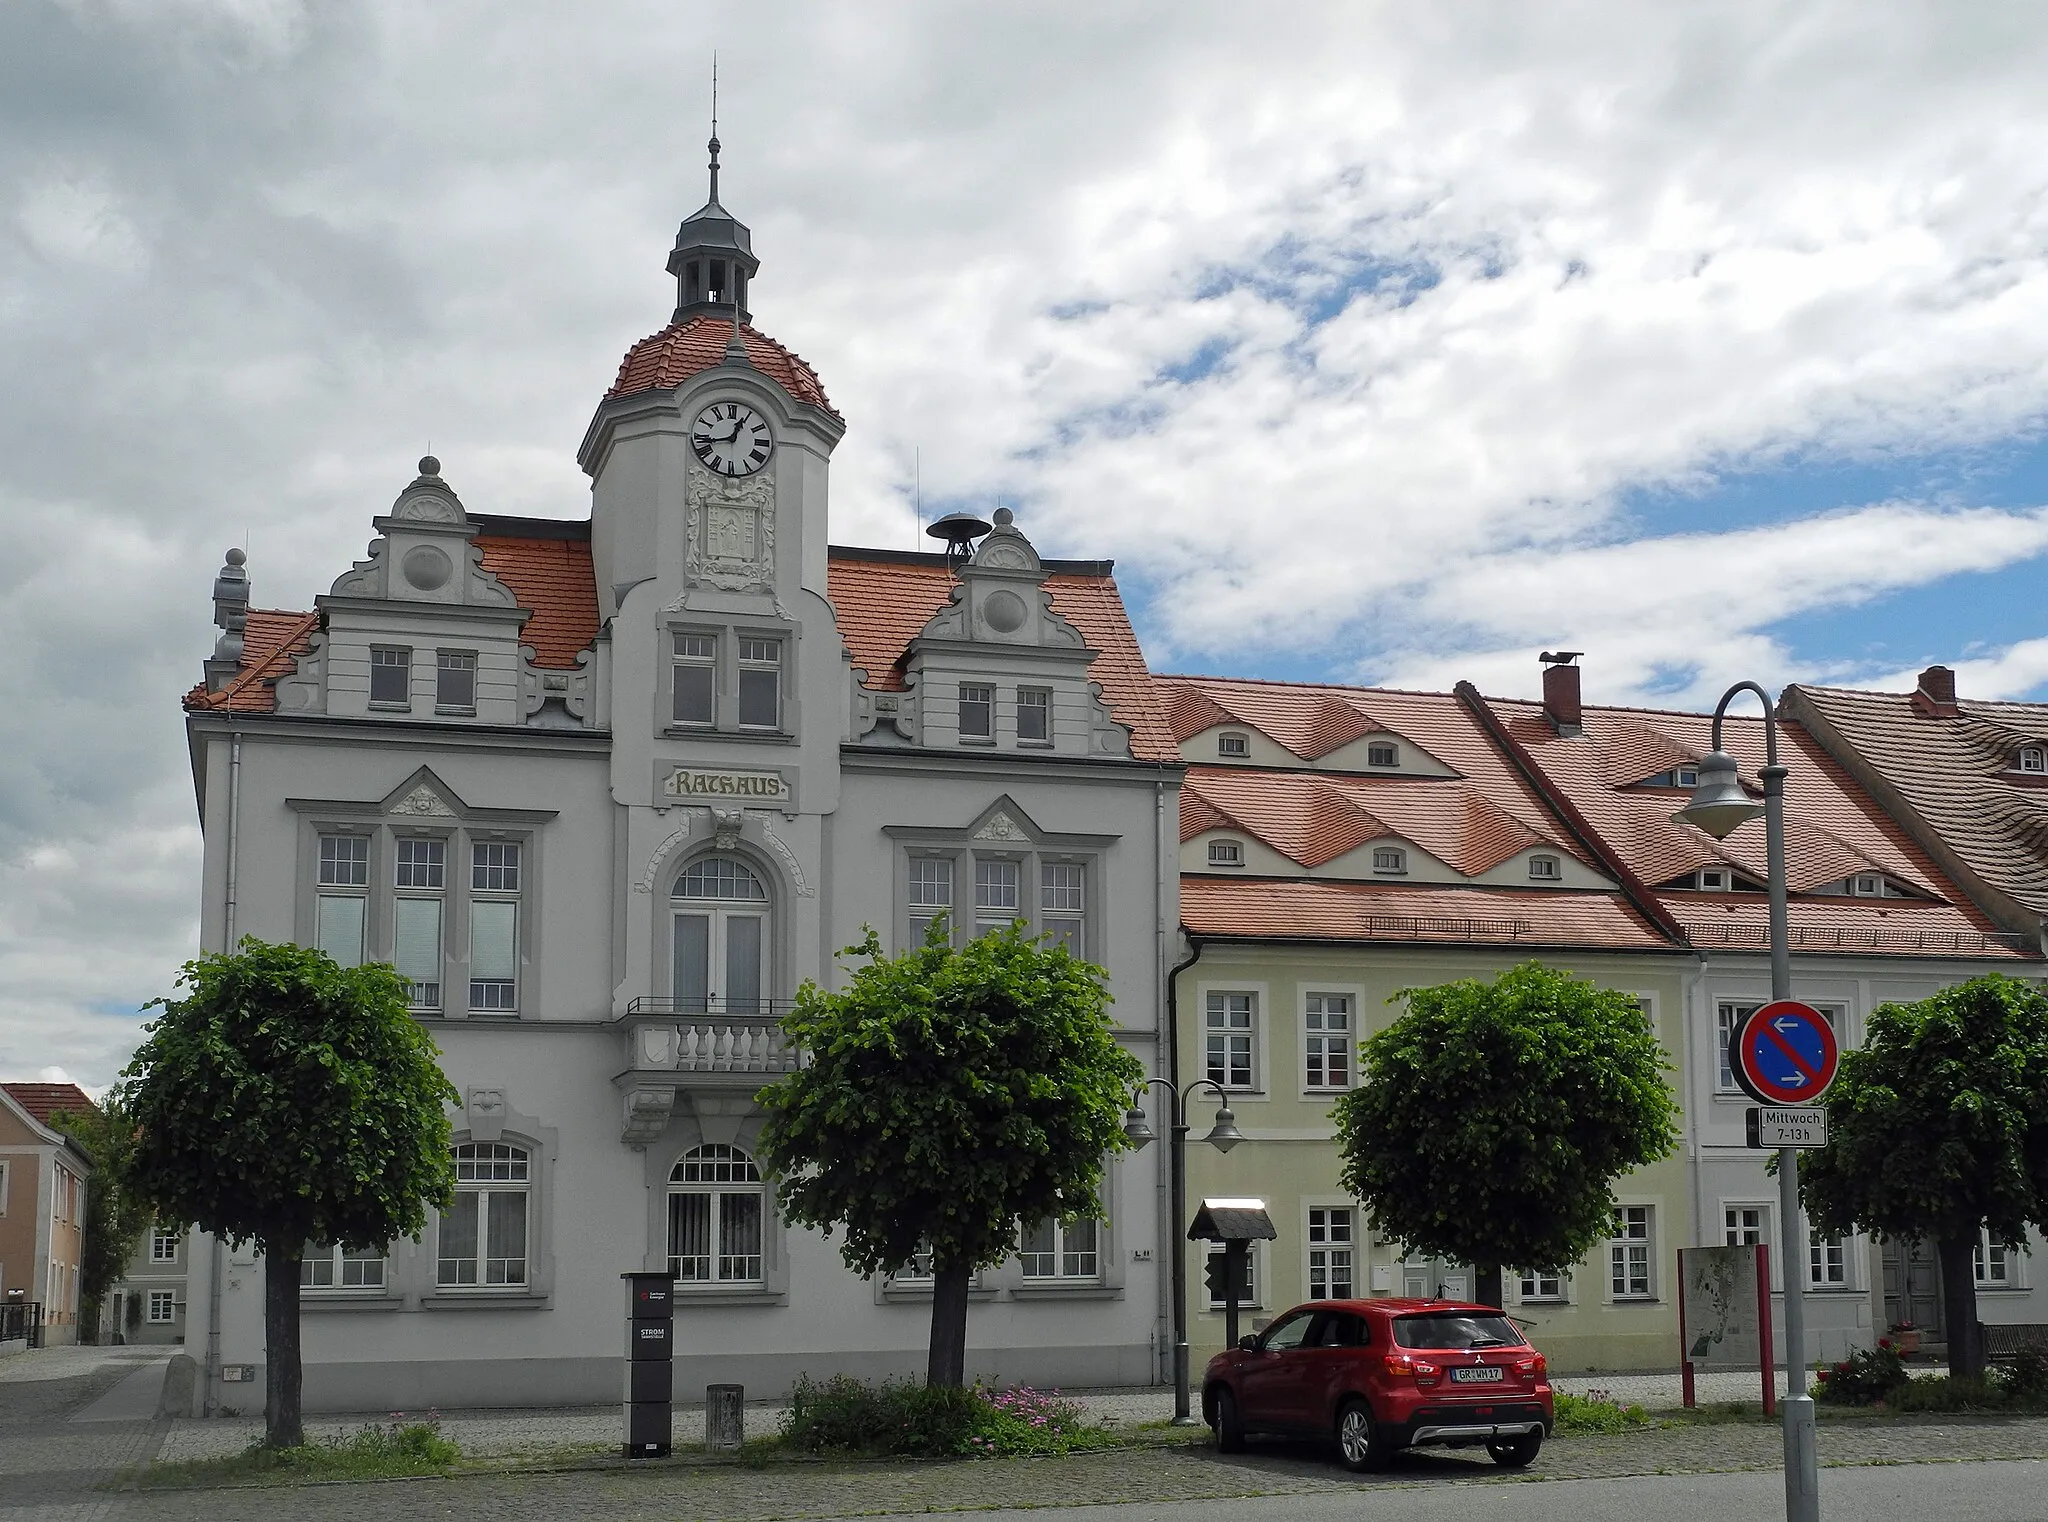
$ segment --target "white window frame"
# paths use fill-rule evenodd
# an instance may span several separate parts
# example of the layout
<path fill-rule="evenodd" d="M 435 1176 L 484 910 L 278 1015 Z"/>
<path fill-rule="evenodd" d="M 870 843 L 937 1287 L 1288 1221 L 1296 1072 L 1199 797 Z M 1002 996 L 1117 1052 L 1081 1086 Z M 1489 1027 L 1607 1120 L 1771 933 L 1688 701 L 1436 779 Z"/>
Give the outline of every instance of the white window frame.
<path fill-rule="evenodd" d="M 715 728 L 718 714 L 718 690 L 719 634 L 691 629 L 670 629 L 670 659 L 669 725 L 696 730 Z M 685 717 L 680 711 L 684 689 L 681 674 L 690 671 L 694 683 L 701 671 L 705 684 L 705 710 L 702 717 Z"/>
<path fill-rule="evenodd" d="M 160 1231 L 152 1228 L 150 1235 L 150 1263 L 155 1264 L 176 1264 L 179 1260 L 182 1241 L 181 1233 Z"/>
<path fill-rule="evenodd" d="M 1564 1271 L 1518 1270 L 1512 1270 L 1515 1281 L 1518 1301 L 1523 1304 L 1543 1304 L 1556 1305 L 1569 1303 L 1570 1275 Z"/>
<path fill-rule="evenodd" d="M 1714 1000 L 1713 1049 L 1717 1058 L 1714 1073 L 1714 1091 L 1717 1096 L 1747 1098 L 1735 1080 L 1731 1049 L 1733 1035 L 1747 1015 L 1770 1000 L 1763 998 L 1737 997 L 1719 997 Z M 1827 1019 L 1840 1047 L 1847 1050 L 1848 1007 L 1835 1001 L 1823 1004 L 1807 1001 Z"/>
<path fill-rule="evenodd" d="M 370 650 L 367 701 L 371 709 L 381 711 L 409 711 L 412 705 L 412 677 L 413 651 L 411 647 L 373 645 Z M 387 671 L 395 670 L 401 673 L 402 697 L 377 696 L 379 669 Z"/>
<path fill-rule="evenodd" d="M 1562 859 L 1557 855 L 1549 853 L 1536 853 L 1528 857 L 1528 877 L 1534 881 L 1557 882 L 1562 880 Z"/>
<path fill-rule="evenodd" d="M 741 633 L 735 635 L 736 677 L 734 707 L 735 727 L 759 733 L 780 732 L 784 726 L 784 695 L 786 642 L 780 636 Z M 750 684 L 757 695 L 763 684 L 757 679 L 765 674 L 774 699 L 772 717 L 766 722 L 747 718 L 745 707 L 750 675 L 758 680 Z"/>
<path fill-rule="evenodd" d="M 1367 742 L 1367 767 L 1400 768 L 1400 751 L 1398 743 L 1382 740 Z"/>
<path fill-rule="evenodd" d="M 1806 1288 L 1810 1290 L 1826 1292 L 1851 1291 L 1857 1286 L 1854 1268 L 1856 1239 L 1852 1236 L 1826 1237 L 1809 1225 L 1806 1259 L 1804 1266 Z M 1825 1277 L 1831 1249 L 1838 1258 L 1839 1277 Z"/>
<path fill-rule="evenodd" d="M 1202 1051 L 1202 1075 L 1227 1092 L 1253 1094 L 1263 1092 L 1264 1059 L 1261 1012 L 1264 990 L 1256 987 L 1219 987 L 1202 989 L 1203 1032 Z M 1235 1047 L 1240 1035 L 1244 1043 L 1246 1082 L 1234 1081 L 1238 1070 Z M 1247 1022 L 1243 1027 L 1232 1022 L 1237 1011 L 1230 1001 L 1244 999 Z M 1212 1046 L 1220 1039 L 1222 1058 L 1220 1069 L 1211 1063 Z"/>
<path fill-rule="evenodd" d="M 176 1320 L 176 1293 L 171 1290 L 150 1290 L 148 1294 L 147 1311 L 147 1323 L 154 1325 L 174 1324 Z"/>
<path fill-rule="evenodd" d="M 2016 755 L 2015 769 L 2023 773 L 2036 774 L 2048 773 L 2048 748 L 2030 745 L 2020 747 Z"/>
<path fill-rule="evenodd" d="M 1236 760 L 1249 759 L 1250 749 L 1249 734 L 1241 730 L 1227 730 L 1219 733 L 1216 739 L 1217 752 L 1219 759 Z"/>
<path fill-rule="evenodd" d="M 1247 1243 L 1246 1255 L 1250 1294 L 1238 1301 L 1239 1311 L 1266 1309 L 1263 1289 L 1267 1278 L 1266 1245 L 1262 1240 Z M 1220 1257 L 1226 1250 L 1226 1244 L 1211 1242 L 1204 1244 L 1205 1250 L 1193 1270 L 1200 1276 L 1200 1292 L 1204 1298 L 1208 1312 L 1220 1315 L 1226 1311 L 1225 1299 L 1211 1293 L 1207 1286 L 1207 1264 L 1213 1258 Z"/>
<path fill-rule="evenodd" d="M 1357 987 L 1314 985 L 1300 991 L 1301 1076 L 1303 1096 L 1342 1093 L 1355 1085 L 1360 1033 L 1358 1027 L 1361 998 Z M 1330 1080 L 1331 1056 L 1336 1055 L 1343 1072 L 1339 1081 Z M 1326 1006 L 1329 1000 L 1343 1000 L 1345 1007 L 1341 1012 L 1333 1012 Z M 1341 1013 L 1343 1023 L 1340 1028 L 1327 1025 L 1332 1013 Z M 1319 1064 L 1323 1076 L 1320 1082 L 1314 1075 Z"/>
<path fill-rule="evenodd" d="M 1303 1299 L 1313 1300 L 1361 1298 L 1360 1270 L 1365 1266 L 1362 1251 L 1362 1212 L 1355 1201 L 1304 1201 Z"/>
<path fill-rule="evenodd" d="M 408 1007 L 421 1012 L 439 1012 L 447 1006 L 448 911 L 448 864 L 455 838 L 448 833 L 399 834 L 394 840 L 392 854 L 392 951 L 394 963 L 399 959 L 399 919 L 407 902 L 431 903 L 435 908 L 435 942 L 432 956 L 434 981 L 412 977 L 408 968 L 399 967 L 400 974 L 408 979 Z M 438 846 L 438 861 L 432 848 Z"/>
<path fill-rule="evenodd" d="M 1051 746 L 1054 742 L 1054 710 L 1052 689 L 1044 686 L 1024 685 L 1017 688 L 1016 717 L 1016 736 L 1018 745 L 1028 747 Z M 1035 714 L 1041 730 L 1039 734 L 1027 734 L 1026 712 Z"/>
<path fill-rule="evenodd" d="M 1043 1221 L 1019 1230 L 1017 1258 L 1020 1280 L 1031 1286 L 1046 1285 L 1101 1284 L 1107 1245 L 1107 1230 L 1105 1222 L 1090 1218 L 1078 1217 Z M 1031 1245 L 1049 1226 L 1049 1246 L 1035 1248 Z"/>
<path fill-rule="evenodd" d="M 526 854 L 522 840 L 470 836 L 468 840 L 469 876 L 470 958 L 467 1005 L 471 1011 L 498 1015 L 518 1012 L 522 980 L 523 889 L 526 881 Z M 479 978 L 477 964 L 477 948 L 480 914 L 497 914 L 497 905 L 510 911 L 508 978 Z"/>
<path fill-rule="evenodd" d="M 478 654 L 475 650 L 437 649 L 435 665 L 435 713 L 469 715 L 475 713 L 480 672 Z M 451 695 L 449 688 L 452 678 L 459 689 L 466 678 L 467 698 L 458 691 Z"/>
<path fill-rule="evenodd" d="M 993 744 L 995 738 L 997 693 L 995 683 L 987 681 L 963 681 L 958 685 L 956 703 L 956 722 L 958 736 L 963 743 Z M 968 711 L 971 705 L 983 716 L 984 728 L 972 729 L 968 728 Z"/>
<path fill-rule="evenodd" d="M 1089 863 L 1040 854 L 1035 860 L 1038 900 L 1035 927 L 1042 936 L 1051 936 L 1051 944 L 1064 944 L 1072 955 L 1085 960 L 1089 955 L 1088 910 L 1091 895 Z"/>
<path fill-rule="evenodd" d="M 907 911 L 907 935 L 905 950 L 923 946 L 929 924 L 942 915 L 946 917 L 948 943 L 957 943 L 959 918 L 957 910 L 961 857 L 949 851 L 914 850 L 908 853 L 905 883 L 905 900 Z M 936 878 L 943 878 L 943 898 L 932 897 L 920 898 L 920 893 L 929 894 L 936 885 Z M 924 869 L 928 880 L 924 884 L 919 882 L 920 869 Z"/>
<path fill-rule="evenodd" d="M 1773 1210 L 1769 1202 L 1738 1201 L 1722 1201 L 1722 1244 L 1729 1246 L 1772 1245 L 1774 1257 L 1776 1236 Z"/>
<path fill-rule="evenodd" d="M 765 1289 L 772 1202 L 755 1158 L 742 1148 L 720 1143 L 703 1143 L 682 1153 L 670 1170 L 664 1216 L 667 1263 L 683 1292 L 740 1289 Z M 706 1199 L 703 1213 L 705 1252 L 686 1254 L 677 1252 L 678 1199 Z M 755 1229 L 753 1253 L 728 1251 L 726 1199 L 751 1199 L 754 1203 Z M 685 1261 L 703 1263 L 704 1274 L 682 1272 Z M 687 1177 L 694 1168 L 701 1176 Z"/>
<path fill-rule="evenodd" d="M 978 853 L 973 854 L 974 936 L 1002 930 L 1017 921 L 1030 922 L 1030 908 L 1025 899 L 1028 857 L 1016 854 Z M 1006 879 L 1010 903 L 1002 903 Z"/>
<path fill-rule="evenodd" d="M 1608 1302 L 1615 1304 L 1654 1304 L 1660 1299 L 1657 1206 L 1656 1201 L 1618 1200 L 1603 1255 Z M 1640 1291 L 1633 1287 L 1638 1281 L 1633 1263 L 1639 1255 L 1642 1267 Z M 1636 1234 L 1636 1212 L 1640 1212 L 1641 1235 Z M 1617 1289 L 1617 1278 L 1626 1282 Z"/>
<path fill-rule="evenodd" d="M 1407 875 L 1407 852 L 1403 846 L 1373 846 L 1372 851 L 1372 871 L 1375 875 L 1386 876 Z"/>
<path fill-rule="evenodd" d="M 1993 1240 L 1988 1230 L 1980 1228 L 1978 1240 L 1973 1252 L 1973 1278 L 1977 1291 L 1998 1293 L 2023 1292 L 2028 1288 L 2023 1266 L 2030 1257 L 2025 1243 L 2019 1251 L 2009 1250 Z M 1993 1279 L 1989 1270 L 2002 1263 L 2003 1277 Z"/>
<path fill-rule="evenodd" d="M 463 1141 L 452 1148 L 457 1167 L 456 1195 L 476 1197 L 474 1256 L 451 1256 L 443 1250 L 449 1214 L 443 1214 L 437 1224 L 435 1281 L 438 1294 L 481 1295 L 530 1293 L 533 1274 L 538 1149 L 522 1141 L 504 1140 L 495 1142 Z M 508 1254 L 491 1255 L 490 1220 L 496 1197 L 523 1196 L 521 1253 L 516 1258 Z M 474 1278 L 450 1277 L 450 1264 L 473 1264 Z M 491 1264 L 505 1265 L 493 1280 Z M 462 1178 L 465 1163 L 472 1177 Z"/>
<path fill-rule="evenodd" d="M 1207 864 L 1212 867 L 1241 867 L 1245 865 L 1244 842 L 1236 839 L 1212 839 L 1207 842 Z"/>
<path fill-rule="evenodd" d="M 350 1250 L 324 1243 L 306 1245 L 301 1260 L 301 1292 L 316 1294 L 369 1293 L 382 1294 L 387 1290 L 390 1269 L 388 1251 Z"/>
<path fill-rule="evenodd" d="M 317 947 L 345 968 L 362 965 L 367 949 L 373 853 L 371 834 L 362 830 L 323 829 L 316 835 L 313 939 Z"/>

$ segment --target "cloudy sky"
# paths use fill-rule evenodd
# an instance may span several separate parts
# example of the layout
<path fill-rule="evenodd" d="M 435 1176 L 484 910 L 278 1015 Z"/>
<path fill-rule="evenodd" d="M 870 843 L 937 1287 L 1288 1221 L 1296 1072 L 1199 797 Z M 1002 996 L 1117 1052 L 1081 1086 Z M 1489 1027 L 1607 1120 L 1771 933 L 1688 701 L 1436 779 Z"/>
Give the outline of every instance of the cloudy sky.
<path fill-rule="evenodd" d="M 1898 687 L 1930 659 L 1956 664 L 1966 696 L 2040 695 L 2048 685 L 2048 443 L 2048 12 L 2029 5 L 1627 4 L 816 3 L 554 0 L 12 0 L 0 9 L 0 585 L 0 1076 L 108 1081 L 136 1039 L 137 1009 L 195 949 L 197 834 L 177 700 L 211 645 L 209 578 L 229 543 L 247 544 L 258 605 L 302 608 L 346 566 L 429 445 L 476 510 L 579 517 L 588 502 L 573 450 L 624 348 L 666 321 L 673 226 L 702 200 L 709 54 L 720 51 L 726 202 L 755 229 L 757 323 L 815 362 L 850 427 L 834 466 L 835 539 L 912 546 L 914 459 L 927 512 L 1006 501 L 1050 553 L 1115 556 L 1156 668 L 1529 692 L 1541 646 L 1585 648 L 1589 698 L 1694 705 L 1737 677 Z"/>

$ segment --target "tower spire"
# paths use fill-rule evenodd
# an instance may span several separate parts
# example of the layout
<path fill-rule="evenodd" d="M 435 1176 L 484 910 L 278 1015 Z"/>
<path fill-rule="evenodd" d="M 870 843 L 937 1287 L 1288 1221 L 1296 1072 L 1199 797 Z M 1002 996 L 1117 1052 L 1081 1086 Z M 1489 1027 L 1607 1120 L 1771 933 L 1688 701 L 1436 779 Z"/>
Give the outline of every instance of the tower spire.
<path fill-rule="evenodd" d="M 718 136 L 717 117 L 718 64 L 715 50 L 712 61 L 711 106 L 711 130 L 708 144 L 709 156 L 709 201 L 713 206 L 718 204 L 719 153 L 721 146 Z"/>

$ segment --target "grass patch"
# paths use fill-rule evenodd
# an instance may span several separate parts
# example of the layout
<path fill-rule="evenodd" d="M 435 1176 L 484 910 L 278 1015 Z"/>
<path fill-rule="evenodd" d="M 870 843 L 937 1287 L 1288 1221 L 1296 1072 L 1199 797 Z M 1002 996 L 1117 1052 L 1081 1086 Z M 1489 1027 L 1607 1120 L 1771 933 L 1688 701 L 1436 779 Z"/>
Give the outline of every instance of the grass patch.
<path fill-rule="evenodd" d="M 210 1488 L 254 1484 L 286 1485 L 328 1480 L 357 1481 L 447 1474 L 460 1457 L 459 1446 L 442 1436 L 438 1419 L 412 1423 L 367 1424 L 356 1432 L 293 1448 L 269 1449 L 259 1442 L 238 1454 L 212 1459 L 154 1463 L 125 1477 L 127 1482 L 144 1489 Z"/>
<path fill-rule="evenodd" d="M 1560 1392 L 1554 1392 L 1555 1431 L 1560 1434 L 1614 1434 L 1645 1428 L 1652 1424 L 1649 1413 L 1640 1405 L 1623 1405 L 1616 1401 Z"/>

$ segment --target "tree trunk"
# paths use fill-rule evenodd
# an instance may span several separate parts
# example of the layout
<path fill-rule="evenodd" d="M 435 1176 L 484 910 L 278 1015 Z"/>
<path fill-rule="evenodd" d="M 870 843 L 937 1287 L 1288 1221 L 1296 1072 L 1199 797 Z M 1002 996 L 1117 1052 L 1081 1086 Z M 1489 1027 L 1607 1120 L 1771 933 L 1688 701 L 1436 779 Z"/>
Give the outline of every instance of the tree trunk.
<path fill-rule="evenodd" d="M 272 1449 L 303 1446 L 300 1299 L 302 1243 L 286 1248 L 270 1244 L 265 1247 L 265 1312 L 266 1358 L 265 1445 Z"/>
<path fill-rule="evenodd" d="M 958 1388 L 964 1384 L 964 1361 L 968 1311 L 968 1292 L 972 1274 L 971 1267 L 963 1263 L 935 1264 L 932 1314 L 927 1377 L 927 1386 Z"/>
<path fill-rule="evenodd" d="M 1503 1270 L 1499 1265 L 1489 1266 L 1474 1265 L 1474 1299 L 1476 1303 L 1490 1307 L 1499 1308 L 1504 1305 Z"/>
<path fill-rule="evenodd" d="M 1985 1366 L 1977 1313 L 1975 1281 L 1975 1255 L 1977 1239 L 1974 1233 L 1967 1237 L 1938 1239 L 1937 1247 L 1942 1277 L 1943 1305 L 1951 1376 L 1959 1378 L 1981 1377 Z"/>

